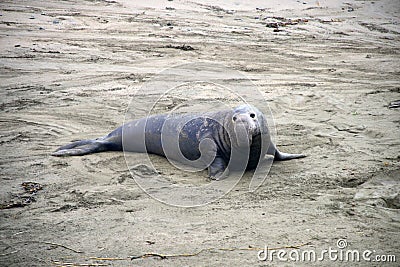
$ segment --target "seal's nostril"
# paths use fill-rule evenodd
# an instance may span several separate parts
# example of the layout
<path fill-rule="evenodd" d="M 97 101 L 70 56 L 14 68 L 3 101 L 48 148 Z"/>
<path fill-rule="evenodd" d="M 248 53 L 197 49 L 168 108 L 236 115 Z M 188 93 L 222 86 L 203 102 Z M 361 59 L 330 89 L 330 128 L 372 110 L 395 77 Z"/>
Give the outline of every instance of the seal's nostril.
<path fill-rule="evenodd" d="M 255 114 L 253 113 L 251 113 L 250 116 L 251 118 L 255 118 Z"/>
<path fill-rule="evenodd" d="M 235 116 L 233 116 L 232 120 L 235 121 L 237 120 L 237 117 Z"/>

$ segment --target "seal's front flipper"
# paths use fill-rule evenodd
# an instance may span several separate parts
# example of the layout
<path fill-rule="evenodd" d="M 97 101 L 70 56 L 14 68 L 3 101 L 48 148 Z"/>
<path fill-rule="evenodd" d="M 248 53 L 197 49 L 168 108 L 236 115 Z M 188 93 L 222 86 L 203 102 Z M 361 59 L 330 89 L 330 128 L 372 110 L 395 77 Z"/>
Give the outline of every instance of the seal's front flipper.
<path fill-rule="evenodd" d="M 226 164 L 222 157 L 217 156 L 208 168 L 208 175 L 210 179 L 216 180 L 220 180 L 226 177 L 226 176 L 224 173 L 226 169 Z"/>
<path fill-rule="evenodd" d="M 94 153 L 110 150 L 111 150 L 108 145 L 109 143 L 95 139 L 93 140 L 85 140 L 77 141 L 67 145 L 61 147 L 51 154 L 53 156 L 79 156 Z"/>

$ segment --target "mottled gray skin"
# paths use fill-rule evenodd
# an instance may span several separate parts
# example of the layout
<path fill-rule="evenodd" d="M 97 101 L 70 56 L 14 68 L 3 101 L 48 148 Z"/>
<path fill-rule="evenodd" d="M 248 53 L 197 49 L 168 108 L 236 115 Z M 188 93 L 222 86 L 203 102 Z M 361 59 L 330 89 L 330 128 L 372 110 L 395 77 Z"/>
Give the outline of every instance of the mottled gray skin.
<path fill-rule="evenodd" d="M 213 179 L 219 179 L 227 175 L 226 169 L 234 151 L 239 152 L 234 155 L 247 154 L 240 151 L 249 151 L 249 154 L 243 157 L 247 162 L 246 170 L 256 168 L 260 160 L 267 154 L 273 155 L 275 160 L 286 160 L 306 157 L 301 154 L 289 154 L 280 152 L 271 141 L 265 117 L 258 109 L 249 105 L 242 105 L 232 110 L 225 110 L 213 113 L 170 115 L 164 114 L 151 116 L 126 123 L 109 134 L 97 139 L 77 141 L 59 148 L 51 155 L 56 156 L 75 156 L 106 151 L 121 151 L 149 153 L 160 155 L 186 164 L 203 162 L 202 152 L 212 160 L 208 163 L 204 163 L 203 169 L 208 168 L 208 176 Z M 231 170 L 238 164 L 229 164 Z M 169 145 L 175 141 L 179 146 Z M 239 161 L 243 159 L 239 158 L 234 159 Z"/>

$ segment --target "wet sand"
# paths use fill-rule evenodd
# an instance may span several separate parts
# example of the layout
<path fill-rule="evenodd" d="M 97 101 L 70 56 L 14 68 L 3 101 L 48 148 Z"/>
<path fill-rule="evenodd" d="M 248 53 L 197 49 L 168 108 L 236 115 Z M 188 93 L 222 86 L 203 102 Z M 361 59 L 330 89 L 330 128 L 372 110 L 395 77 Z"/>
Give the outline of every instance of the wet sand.
<path fill-rule="evenodd" d="M 260 1 L 235 5 L 227 1 L 216 5 L 209 1 L 155 1 L 151 4 L 135 4 L 131 1 L 2 1 L 0 15 L 1 43 L 0 47 L 1 89 L 0 175 L 0 266 L 63 266 L 97 264 L 108 266 L 264 266 L 271 263 L 257 260 L 257 250 L 217 250 L 221 248 L 281 247 L 305 244 L 301 249 L 321 250 L 336 246 L 337 239 L 347 239 L 349 249 L 375 250 L 377 254 L 395 254 L 400 259 L 399 209 L 400 155 L 399 109 L 388 109 L 389 103 L 400 99 L 399 78 L 400 7 L 398 1 L 284 1 L 279 5 L 265 5 Z M 157 202 L 139 188 L 128 170 L 123 153 L 110 152 L 79 157 L 57 158 L 49 156 L 54 149 L 73 140 L 103 136 L 121 124 L 133 96 L 138 111 L 145 109 L 151 93 L 136 95 L 140 87 L 162 70 L 175 65 L 196 62 L 215 62 L 242 72 L 254 82 L 269 101 L 277 129 L 277 144 L 284 152 L 305 153 L 307 158 L 273 164 L 265 183 L 255 192 L 247 192 L 244 181 L 222 199 L 205 206 L 194 208 L 177 208 Z M 178 181 L 183 174 L 164 159 L 154 155 L 153 159 L 159 170 Z M 163 254 L 189 254 L 213 247 L 195 256 L 163 259 L 152 257 L 132 260 L 128 257 L 151 252 Z M 204 173 L 185 175 L 185 181 L 206 179 Z M 336 265 L 327 259 L 322 263 L 299 262 L 305 266 Z M 165 108 L 170 109 L 177 105 L 172 98 Z M 232 80 L 226 83 L 233 86 L 238 81 Z M 364 261 L 351 265 L 366 266 Z M 101 260 L 92 257 L 121 259 Z"/>

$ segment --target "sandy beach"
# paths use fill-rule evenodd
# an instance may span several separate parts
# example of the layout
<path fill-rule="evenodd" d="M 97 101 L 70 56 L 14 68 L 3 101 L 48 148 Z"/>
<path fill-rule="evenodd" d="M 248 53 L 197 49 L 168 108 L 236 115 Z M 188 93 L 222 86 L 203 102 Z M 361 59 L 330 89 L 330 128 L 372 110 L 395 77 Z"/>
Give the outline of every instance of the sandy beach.
<path fill-rule="evenodd" d="M 322 1 L 246 1 L 137 1 L 119 0 L 77 1 L 26 1 L 1 1 L 0 6 L 1 127 L 0 132 L 0 266 L 333 266 L 348 264 L 352 266 L 397 266 L 400 259 L 400 108 L 389 108 L 390 103 L 400 99 L 400 3 L 396 1 Z M 258 104 L 271 110 L 276 128 L 276 142 L 281 151 L 307 154 L 306 158 L 273 164 L 265 181 L 256 191 L 250 193 L 247 187 L 252 172 L 247 172 L 239 183 L 225 196 L 207 205 L 189 208 L 177 207 L 159 202 L 142 190 L 135 181 L 135 176 L 154 180 L 153 172 L 141 167 L 130 173 L 123 152 L 107 152 L 78 157 L 50 157 L 56 148 L 71 141 L 103 136 L 123 123 L 128 109 L 139 116 L 147 109 L 154 92 L 140 89 L 165 69 L 184 64 L 205 63 L 223 65 L 246 76 L 256 87 L 249 95 L 259 92 L 263 95 Z M 320 251 L 329 249 L 371 251 L 370 260 L 360 259 L 288 260 L 290 251 Z M 207 183 L 206 172 L 188 173 L 175 168 L 164 157 L 150 156 L 158 172 L 167 176 L 175 183 Z M 276 259 L 259 260 L 259 251 L 266 246 L 272 250 L 279 248 L 287 252 L 284 261 Z M 170 97 L 160 102 L 160 111 L 173 109 L 187 100 L 183 97 Z M 205 89 L 199 93 L 199 106 L 212 105 L 217 97 Z M 237 79 L 224 79 L 224 87 L 233 87 L 241 82 Z M 133 155 L 130 163 L 142 164 L 143 155 Z M 379 262 L 377 256 L 385 256 L 385 263 Z M 179 74 L 169 79 L 179 81 Z M 337 241 L 346 242 L 342 248 Z"/>

